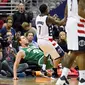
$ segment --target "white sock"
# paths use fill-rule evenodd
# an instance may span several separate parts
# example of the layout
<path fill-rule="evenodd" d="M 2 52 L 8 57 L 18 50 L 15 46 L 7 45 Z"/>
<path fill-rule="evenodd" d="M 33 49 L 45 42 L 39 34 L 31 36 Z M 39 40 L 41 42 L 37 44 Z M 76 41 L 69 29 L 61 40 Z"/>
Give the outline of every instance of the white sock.
<path fill-rule="evenodd" d="M 62 71 L 61 77 L 64 76 L 65 76 L 67 79 L 68 73 L 70 69 L 66 68 L 65 66 Z"/>
<path fill-rule="evenodd" d="M 79 70 L 79 76 L 80 80 L 82 77 L 85 81 L 85 70 Z"/>
<path fill-rule="evenodd" d="M 46 70 L 46 64 L 43 64 L 42 67 L 43 70 Z"/>

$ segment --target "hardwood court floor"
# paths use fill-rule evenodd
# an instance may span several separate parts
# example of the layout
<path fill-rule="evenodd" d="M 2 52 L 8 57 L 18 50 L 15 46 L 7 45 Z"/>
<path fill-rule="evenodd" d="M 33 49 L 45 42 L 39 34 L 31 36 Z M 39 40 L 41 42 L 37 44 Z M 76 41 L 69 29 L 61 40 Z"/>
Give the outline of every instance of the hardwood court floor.
<path fill-rule="evenodd" d="M 55 85 L 55 84 L 57 80 L 56 78 L 56 80 L 52 80 L 48 78 L 36 77 L 38 78 L 23 78 L 18 80 L 14 80 L 10 78 L 0 78 L 0 85 Z M 78 81 L 74 78 L 73 78 L 69 80 L 70 84 L 71 85 L 78 85 Z"/>

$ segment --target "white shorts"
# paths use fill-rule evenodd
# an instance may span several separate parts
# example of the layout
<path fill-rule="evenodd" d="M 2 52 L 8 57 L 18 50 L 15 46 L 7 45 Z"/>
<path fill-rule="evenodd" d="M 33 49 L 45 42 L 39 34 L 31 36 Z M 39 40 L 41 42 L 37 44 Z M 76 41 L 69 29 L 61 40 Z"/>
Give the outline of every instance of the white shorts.
<path fill-rule="evenodd" d="M 60 56 L 53 45 L 52 44 L 48 39 L 38 39 L 38 43 L 39 47 L 43 50 L 45 56 L 48 54 L 50 54 L 52 58 L 52 59 L 56 59 L 60 57 Z"/>
<path fill-rule="evenodd" d="M 68 50 L 74 50 L 85 51 L 85 33 L 83 32 L 82 31 L 82 30 L 85 31 L 85 27 L 83 26 L 82 28 L 82 24 L 83 25 L 85 24 L 80 21 L 81 18 L 80 17 L 74 18 L 75 17 L 71 17 L 69 18 L 68 18 L 66 26 L 67 38 L 67 42 Z M 83 18 L 82 20 L 84 20 Z"/>

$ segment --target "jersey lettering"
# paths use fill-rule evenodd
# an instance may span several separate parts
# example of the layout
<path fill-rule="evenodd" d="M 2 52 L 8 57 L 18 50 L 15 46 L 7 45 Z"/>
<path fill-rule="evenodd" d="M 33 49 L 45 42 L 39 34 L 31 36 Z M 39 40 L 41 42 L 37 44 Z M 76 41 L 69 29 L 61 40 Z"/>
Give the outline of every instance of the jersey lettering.
<path fill-rule="evenodd" d="M 40 51 L 35 49 L 34 48 L 33 53 L 40 53 Z"/>
<path fill-rule="evenodd" d="M 33 49 L 30 48 L 28 48 L 27 51 L 29 52 Z"/>

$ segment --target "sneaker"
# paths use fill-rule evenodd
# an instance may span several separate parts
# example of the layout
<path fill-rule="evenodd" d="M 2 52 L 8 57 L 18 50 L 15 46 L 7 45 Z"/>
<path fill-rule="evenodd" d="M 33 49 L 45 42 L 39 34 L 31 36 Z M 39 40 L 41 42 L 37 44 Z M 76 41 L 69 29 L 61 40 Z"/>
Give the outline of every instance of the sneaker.
<path fill-rule="evenodd" d="M 69 85 L 69 83 L 66 78 L 67 77 L 63 76 L 61 77 L 57 80 L 56 85 Z"/>
<path fill-rule="evenodd" d="M 45 70 L 41 70 L 41 73 L 44 75 L 42 76 L 47 76 L 47 71 Z"/>
<path fill-rule="evenodd" d="M 85 80 L 82 78 L 83 79 L 79 80 L 79 84 L 77 85 L 85 85 Z"/>

